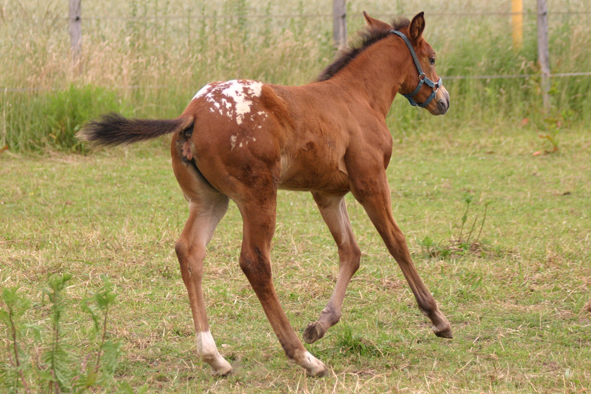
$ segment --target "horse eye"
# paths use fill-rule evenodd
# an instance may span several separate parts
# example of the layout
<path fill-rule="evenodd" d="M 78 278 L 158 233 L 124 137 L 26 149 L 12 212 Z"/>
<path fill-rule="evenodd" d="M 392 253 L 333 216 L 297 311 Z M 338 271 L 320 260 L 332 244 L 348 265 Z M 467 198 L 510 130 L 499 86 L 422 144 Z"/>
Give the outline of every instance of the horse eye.
<path fill-rule="evenodd" d="M 430 64 L 433 65 L 435 64 L 435 58 L 430 58 L 429 61 Z"/>

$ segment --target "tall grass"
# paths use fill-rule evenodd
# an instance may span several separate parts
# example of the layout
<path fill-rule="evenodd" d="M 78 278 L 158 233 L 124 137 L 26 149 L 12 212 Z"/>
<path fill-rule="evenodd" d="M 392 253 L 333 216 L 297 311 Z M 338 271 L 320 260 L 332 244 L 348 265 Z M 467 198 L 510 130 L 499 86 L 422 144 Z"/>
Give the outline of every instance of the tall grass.
<path fill-rule="evenodd" d="M 207 82 L 235 78 L 251 78 L 273 83 L 291 85 L 309 83 L 333 58 L 330 3 L 318 5 L 308 0 L 286 2 L 255 0 L 227 0 L 213 4 L 200 0 L 187 7 L 181 0 L 83 1 L 83 49 L 80 74 L 72 65 L 67 34 L 66 2 L 23 1 L 6 3 L 0 12 L 0 87 L 34 89 L 23 91 L 6 90 L 0 94 L 0 143 L 16 151 L 52 149 L 80 150 L 71 138 L 75 129 L 96 112 L 80 108 L 60 138 L 55 138 L 55 120 L 52 112 L 66 113 L 83 96 L 89 109 L 127 111 L 129 115 L 147 117 L 171 117 L 179 114 L 196 91 Z M 436 0 L 425 2 L 386 2 L 371 0 L 366 2 L 348 1 L 350 36 L 363 25 L 359 12 L 364 9 L 386 21 L 399 12 L 409 16 L 421 10 L 427 11 L 427 38 L 438 52 L 438 73 L 443 76 L 465 76 L 527 74 L 539 75 L 537 58 L 535 1 L 525 1 L 524 46 L 520 49 L 512 48 L 509 15 L 468 16 L 432 15 L 428 13 L 505 12 L 510 10 L 510 1 L 492 4 L 481 1 L 468 7 L 462 2 Z M 443 80 L 452 97 L 452 109 L 445 118 L 445 127 L 469 124 L 479 126 L 497 122 L 531 120 L 528 127 L 545 128 L 547 118 L 560 119 L 561 124 L 590 121 L 591 115 L 591 77 L 553 78 L 552 83 L 552 108 L 549 113 L 543 110 L 539 76 L 530 78 Z M 552 14 L 552 10 L 575 11 L 585 9 L 582 1 L 563 0 L 553 3 L 550 12 L 550 50 L 553 73 L 591 71 L 591 17 L 587 14 Z M 442 119 L 434 119 L 409 109 L 403 100 L 397 100 L 389 116 L 390 127 L 410 131 L 420 127 L 441 127 Z M 284 19 L 272 15 L 292 15 Z M 103 97 L 104 104 L 95 105 Z"/>

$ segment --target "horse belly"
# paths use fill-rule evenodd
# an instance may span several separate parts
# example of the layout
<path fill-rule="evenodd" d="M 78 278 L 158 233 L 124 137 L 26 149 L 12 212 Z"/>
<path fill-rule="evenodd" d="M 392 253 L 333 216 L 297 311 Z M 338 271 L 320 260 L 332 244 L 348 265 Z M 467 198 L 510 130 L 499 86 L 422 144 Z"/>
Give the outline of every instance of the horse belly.
<path fill-rule="evenodd" d="M 282 153 L 281 160 L 281 174 L 279 184 L 279 189 L 299 191 L 326 191 L 343 192 L 349 190 L 349 178 L 345 171 L 339 168 L 339 162 L 330 158 L 310 160 L 307 158 L 294 159 Z"/>

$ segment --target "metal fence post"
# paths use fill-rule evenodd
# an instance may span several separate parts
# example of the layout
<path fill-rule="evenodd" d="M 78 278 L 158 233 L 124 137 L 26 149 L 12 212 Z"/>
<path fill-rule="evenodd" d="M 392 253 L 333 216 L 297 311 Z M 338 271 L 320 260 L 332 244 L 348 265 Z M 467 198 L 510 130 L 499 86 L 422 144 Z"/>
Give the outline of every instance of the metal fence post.
<path fill-rule="evenodd" d="M 541 88 L 543 96 L 544 109 L 548 109 L 550 105 L 550 100 L 549 93 L 550 87 L 550 74 L 549 55 L 548 36 L 547 5 L 546 0 L 537 0 L 537 27 L 538 49 L 538 60 L 541 66 L 542 82 Z"/>
<path fill-rule="evenodd" d="M 347 38 L 346 17 L 346 0 L 333 0 L 333 34 L 334 44 L 337 49 L 343 49 L 346 45 Z"/>

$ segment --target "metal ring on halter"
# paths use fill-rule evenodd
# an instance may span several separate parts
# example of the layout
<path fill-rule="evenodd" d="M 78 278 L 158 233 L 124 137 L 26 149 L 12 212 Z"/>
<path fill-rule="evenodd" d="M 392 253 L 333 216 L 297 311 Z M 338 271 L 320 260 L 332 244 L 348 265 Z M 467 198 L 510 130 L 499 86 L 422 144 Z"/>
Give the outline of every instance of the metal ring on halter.
<path fill-rule="evenodd" d="M 410 105 L 415 106 L 422 108 L 426 107 L 434 98 L 438 90 L 442 85 L 442 80 L 441 78 L 436 82 L 431 81 L 422 70 L 415 51 L 407 37 L 402 33 L 396 30 L 391 30 L 391 33 L 396 35 L 402 38 L 405 42 L 410 51 L 412 57 L 416 67 L 419 74 L 419 82 L 417 87 L 412 93 L 408 94 L 401 94 L 409 100 Z M 414 101 L 413 97 L 419 92 L 424 83 L 430 87 L 434 90 L 424 103 L 418 103 Z"/>

